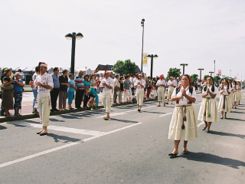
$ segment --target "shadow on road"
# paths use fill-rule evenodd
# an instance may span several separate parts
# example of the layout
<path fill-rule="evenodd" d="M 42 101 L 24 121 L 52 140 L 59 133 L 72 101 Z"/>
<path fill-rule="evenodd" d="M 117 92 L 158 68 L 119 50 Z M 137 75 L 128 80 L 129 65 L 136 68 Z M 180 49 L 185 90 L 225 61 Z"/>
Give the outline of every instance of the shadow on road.
<path fill-rule="evenodd" d="M 0 130 L 8 129 L 4 126 L 1 126 L 0 124 Z"/>
<path fill-rule="evenodd" d="M 135 123 L 135 124 L 139 122 L 137 121 L 127 120 L 123 119 L 113 118 L 110 119 L 112 120 L 124 123 Z"/>
<path fill-rule="evenodd" d="M 230 113 L 232 113 L 245 114 L 245 112 L 237 111 L 233 111 Z"/>
<path fill-rule="evenodd" d="M 241 121 L 245 122 L 245 120 L 243 119 L 231 118 L 225 118 L 228 120 Z"/>
<path fill-rule="evenodd" d="M 227 166 L 235 169 L 239 169 L 239 167 L 245 167 L 245 162 L 238 160 L 222 157 L 220 156 L 207 153 L 198 153 L 190 152 L 190 153 L 186 155 L 184 155 L 180 156 L 189 160 L 201 162 L 217 164 Z"/>
<path fill-rule="evenodd" d="M 59 135 L 51 133 L 50 133 L 46 136 L 51 137 L 53 138 L 55 142 L 61 142 L 65 143 L 74 142 L 80 141 L 80 139 L 68 137 L 68 136 Z"/>
<path fill-rule="evenodd" d="M 245 139 L 245 135 L 240 134 L 236 134 L 224 132 L 212 131 L 210 131 L 210 135 L 211 134 L 222 136 L 226 136 L 237 137 L 243 139 Z"/>
<path fill-rule="evenodd" d="M 155 111 L 150 111 L 142 110 L 142 112 L 146 113 L 159 114 L 164 114 L 166 113 Z"/>

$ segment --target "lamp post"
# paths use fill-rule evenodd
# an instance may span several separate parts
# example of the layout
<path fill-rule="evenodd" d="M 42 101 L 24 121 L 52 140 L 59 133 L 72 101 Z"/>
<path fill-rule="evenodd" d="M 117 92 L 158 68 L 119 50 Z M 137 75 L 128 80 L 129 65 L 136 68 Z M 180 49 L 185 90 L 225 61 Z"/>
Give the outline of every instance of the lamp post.
<path fill-rule="evenodd" d="M 185 67 L 189 65 L 187 63 L 183 63 L 179 65 L 183 67 L 183 70 L 182 75 L 186 74 L 185 73 Z"/>
<path fill-rule="evenodd" d="M 204 68 L 198 68 L 198 69 L 200 72 L 200 77 L 199 79 L 201 82 L 202 78 L 202 70 L 203 72 Z"/>
<path fill-rule="evenodd" d="M 83 37 L 82 33 L 78 33 L 72 32 L 74 33 L 70 33 L 65 36 L 65 38 L 70 39 L 68 40 L 72 40 L 72 44 L 71 55 L 71 64 L 70 71 L 74 76 L 75 72 L 75 51 L 76 43 L 76 39 L 82 39 Z"/>
<path fill-rule="evenodd" d="M 209 73 L 211 77 L 213 76 L 214 72 L 212 71 L 209 72 Z"/>
<path fill-rule="evenodd" d="M 142 32 L 142 44 L 141 57 L 141 71 L 143 74 L 143 59 L 144 55 L 143 57 L 144 51 L 144 27 L 145 19 L 143 19 L 141 20 Z"/>
<path fill-rule="evenodd" d="M 214 60 L 214 74 L 216 74 L 216 60 Z"/>
<path fill-rule="evenodd" d="M 153 77 L 153 59 L 159 56 L 155 54 L 156 55 L 151 54 L 151 55 L 146 56 L 150 58 L 151 58 L 151 71 L 150 74 L 152 80 Z"/>

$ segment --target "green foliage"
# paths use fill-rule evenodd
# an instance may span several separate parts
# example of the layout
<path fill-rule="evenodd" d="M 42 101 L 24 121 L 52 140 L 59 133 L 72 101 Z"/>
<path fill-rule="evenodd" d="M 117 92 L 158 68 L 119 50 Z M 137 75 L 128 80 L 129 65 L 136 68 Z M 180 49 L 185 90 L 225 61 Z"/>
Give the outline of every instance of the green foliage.
<path fill-rule="evenodd" d="M 192 82 L 193 84 L 197 82 L 198 80 L 198 74 L 192 74 L 191 76 Z"/>
<path fill-rule="evenodd" d="M 181 72 L 180 69 L 176 68 L 170 68 L 168 72 L 167 78 L 168 80 L 171 76 L 176 78 L 180 77 Z"/>
<path fill-rule="evenodd" d="M 134 62 L 130 62 L 132 61 L 128 59 L 129 60 L 121 61 L 123 60 L 118 60 L 116 63 L 113 67 L 113 72 L 114 72 L 121 75 L 134 74 L 140 71 L 138 71 L 138 67 Z"/>
<path fill-rule="evenodd" d="M 217 75 L 212 79 L 214 79 L 214 83 L 217 87 L 219 85 L 221 78 L 221 77 Z"/>

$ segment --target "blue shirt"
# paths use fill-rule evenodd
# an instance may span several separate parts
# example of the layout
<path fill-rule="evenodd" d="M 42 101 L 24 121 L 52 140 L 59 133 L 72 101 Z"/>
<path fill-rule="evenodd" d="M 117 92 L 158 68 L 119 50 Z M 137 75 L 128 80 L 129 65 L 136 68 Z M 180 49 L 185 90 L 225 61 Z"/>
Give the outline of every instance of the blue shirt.
<path fill-rule="evenodd" d="M 60 88 L 60 84 L 59 77 L 60 76 L 56 75 L 53 74 L 52 76 L 53 80 L 54 88 Z"/>
<path fill-rule="evenodd" d="M 76 90 L 73 87 L 75 87 L 75 81 L 74 80 L 70 80 L 68 82 L 69 83 L 69 88 L 68 88 L 68 91 L 73 92 Z M 72 87 L 72 86 L 74 86 Z"/>
<path fill-rule="evenodd" d="M 19 85 L 15 82 L 14 83 L 14 91 L 17 92 L 21 92 L 21 94 L 24 90 L 23 87 Z M 21 79 L 19 79 L 18 82 L 23 82 L 23 80 Z"/>

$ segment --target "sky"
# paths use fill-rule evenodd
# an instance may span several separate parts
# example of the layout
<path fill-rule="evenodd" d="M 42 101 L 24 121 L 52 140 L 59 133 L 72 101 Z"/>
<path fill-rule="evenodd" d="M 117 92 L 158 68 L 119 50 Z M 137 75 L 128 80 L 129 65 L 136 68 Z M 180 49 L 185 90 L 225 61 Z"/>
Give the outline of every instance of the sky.
<path fill-rule="evenodd" d="M 222 74 L 245 79 L 245 0 L 239 0 L 20 0 L 0 0 L 0 22 L 1 26 L 0 33 L 0 67 L 24 68 L 33 69 L 39 61 L 46 61 L 50 67 L 58 66 L 65 68 L 70 68 L 71 48 L 71 41 L 64 38 L 66 34 L 72 32 L 81 32 L 85 38 L 77 40 L 76 51 L 76 69 L 94 68 L 99 64 L 115 64 L 117 60 L 123 60 L 130 59 L 140 66 L 141 54 L 141 40 L 142 28 L 140 23 L 142 18 L 145 18 L 145 43 L 144 52 L 148 54 L 158 54 L 158 58 L 154 60 L 154 75 L 166 74 L 170 67 L 180 68 L 180 63 L 189 63 L 185 73 L 198 73 L 198 68 L 204 68 L 204 74 L 214 70 L 214 60 L 216 60 L 216 69 L 221 70 Z M 144 72 L 150 74 L 150 64 L 144 66 Z"/>

